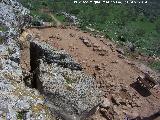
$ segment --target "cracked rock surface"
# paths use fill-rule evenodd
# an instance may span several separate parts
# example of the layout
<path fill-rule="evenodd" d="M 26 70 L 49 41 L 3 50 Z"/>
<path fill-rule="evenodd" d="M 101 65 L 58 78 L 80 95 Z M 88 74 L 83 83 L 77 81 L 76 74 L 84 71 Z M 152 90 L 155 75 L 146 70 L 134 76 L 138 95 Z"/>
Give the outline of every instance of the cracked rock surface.
<path fill-rule="evenodd" d="M 38 91 L 29 88 L 25 86 L 22 80 L 23 78 L 22 70 L 20 64 L 19 65 L 20 59 L 20 48 L 18 43 L 18 39 L 21 29 L 27 25 L 27 14 L 30 12 L 20 4 L 14 0 L 1 0 L 0 5 L 0 28 L 1 26 L 0 35 L 0 88 L 0 119 L 15 120 L 19 119 L 32 120 L 38 119 L 41 120 L 45 120 L 51 119 L 49 110 L 48 109 L 44 104 L 44 100 L 43 96 L 40 95 Z M 54 119 L 53 116 L 52 119 Z"/>
<path fill-rule="evenodd" d="M 86 118 L 94 113 L 101 102 L 101 93 L 95 86 L 94 79 L 91 77 L 86 75 L 81 69 L 80 65 L 73 60 L 72 57 L 63 50 L 57 51 L 55 50 L 51 47 L 42 42 L 38 42 L 34 39 L 31 43 L 31 50 L 33 49 L 37 54 L 35 55 L 34 53 L 34 57 L 36 56 L 39 58 L 34 58 L 33 60 L 32 62 L 36 61 L 40 62 L 35 70 L 36 76 L 37 76 L 35 82 L 36 80 L 37 89 L 47 97 L 47 102 L 46 104 L 50 107 L 52 112 L 56 114 L 62 118 L 68 120 L 78 120 Z"/>

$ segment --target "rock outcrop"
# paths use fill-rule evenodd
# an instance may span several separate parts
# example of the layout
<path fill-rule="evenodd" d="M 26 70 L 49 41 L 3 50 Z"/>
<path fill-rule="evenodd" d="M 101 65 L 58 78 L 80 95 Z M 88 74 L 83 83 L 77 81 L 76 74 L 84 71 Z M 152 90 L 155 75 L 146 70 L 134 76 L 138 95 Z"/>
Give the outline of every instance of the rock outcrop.
<path fill-rule="evenodd" d="M 35 83 L 38 90 L 47 97 L 47 101 L 46 104 L 50 107 L 52 112 L 62 118 L 66 120 L 81 120 L 86 118 L 95 112 L 97 108 L 101 102 L 101 92 L 96 88 L 94 84 L 94 80 L 92 77 L 85 75 L 85 73 L 81 71 L 81 69 L 80 65 L 73 60 L 72 57 L 63 50 L 58 51 L 54 50 L 51 46 L 47 45 L 44 42 L 40 43 L 39 41 L 33 40 L 31 43 L 31 53 L 33 53 L 32 50 L 34 50 L 34 55 L 31 55 L 32 60 L 32 64 L 39 63 L 33 70 L 36 76 Z M 32 56 L 34 57 L 33 59 Z"/>
<path fill-rule="evenodd" d="M 0 95 L 0 119 L 15 120 L 20 119 L 33 120 L 37 119 L 41 120 L 45 120 L 54 119 L 53 116 L 51 119 L 50 113 L 48 109 L 44 104 L 44 100 L 43 96 L 40 95 L 38 91 L 29 88 L 24 85 L 23 81 L 23 77 L 22 70 L 20 64 L 20 47 L 18 42 L 18 38 L 22 29 L 28 22 L 28 15 L 29 11 L 26 9 L 20 4 L 14 0 L 1 0 L 0 5 L 0 42 Z"/>

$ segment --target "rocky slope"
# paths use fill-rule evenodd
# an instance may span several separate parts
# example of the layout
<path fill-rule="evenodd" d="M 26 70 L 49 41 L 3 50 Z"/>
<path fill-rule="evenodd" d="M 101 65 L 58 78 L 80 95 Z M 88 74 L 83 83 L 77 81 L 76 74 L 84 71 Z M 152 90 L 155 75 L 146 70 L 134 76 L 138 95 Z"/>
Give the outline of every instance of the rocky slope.
<path fill-rule="evenodd" d="M 80 119 L 84 119 L 94 113 L 101 102 L 101 93 L 94 83 L 94 79 L 82 72 L 82 68 L 79 64 L 75 62 L 71 56 L 62 50 L 58 51 L 46 44 L 37 41 L 36 38 L 23 31 L 31 19 L 28 14 L 30 12 L 15 0 L 1 0 L 0 5 L 0 119 L 15 120 L 19 119 L 28 120 L 38 120 L 71 119 L 76 120 Z"/>
<path fill-rule="evenodd" d="M 22 70 L 20 64 L 20 47 L 18 43 L 18 38 L 20 33 L 22 29 L 26 24 L 27 26 L 27 18 L 29 11 L 22 6 L 22 5 L 17 2 L 13 0 L 2 0 L 0 4 L 0 25 L 1 29 L 0 34 L 0 38 L 1 42 L 0 47 L 0 119 L 14 120 L 19 119 L 51 119 L 50 114 L 47 107 L 44 104 L 44 100 L 43 96 L 40 95 L 39 92 L 33 89 L 26 87 L 23 81 L 23 77 Z"/>

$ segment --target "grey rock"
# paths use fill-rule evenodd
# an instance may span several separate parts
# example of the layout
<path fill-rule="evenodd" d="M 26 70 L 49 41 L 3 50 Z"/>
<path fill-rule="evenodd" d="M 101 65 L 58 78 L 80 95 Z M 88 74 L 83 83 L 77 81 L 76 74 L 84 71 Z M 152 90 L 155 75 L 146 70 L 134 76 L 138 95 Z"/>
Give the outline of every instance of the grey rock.
<path fill-rule="evenodd" d="M 0 46 L 0 110 L 3 114 L 0 118 L 1 119 L 13 120 L 17 120 L 19 112 L 21 112 L 25 111 L 25 112 L 24 116 L 28 116 L 24 119 L 31 120 L 39 119 L 39 115 L 41 120 L 49 120 L 49 116 L 48 109 L 44 107 L 44 101 L 36 90 L 28 88 L 25 86 L 22 79 L 23 77 L 21 66 L 19 65 L 20 53 L 20 48 L 18 43 L 18 39 L 20 34 L 20 31 L 28 24 L 28 20 L 27 19 L 29 11 L 25 8 L 19 3 L 15 0 L 1 0 L 0 5 L 0 25 L 1 25 L 6 28 L 2 31 L 0 31 L 0 35 L 4 40 L 4 41 Z"/>
<path fill-rule="evenodd" d="M 96 111 L 96 109 L 102 101 L 101 100 L 101 93 L 98 88 L 95 87 L 94 79 L 92 77 L 88 76 L 82 71 L 78 69 L 75 69 L 78 64 L 73 60 L 71 56 L 67 54 L 64 50 L 57 51 L 55 50 L 50 46 L 42 42 L 43 43 L 41 43 L 34 40 L 31 43 L 31 48 L 34 47 L 34 51 L 40 51 L 42 52 L 37 52 L 38 55 L 34 55 L 34 56 L 38 56 L 38 58 L 34 58 L 34 60 L 39 61 L 39 65 L 37 67 L 36 71 L 36 75 L 38 76 L 36 81 L 38 86 L 37 86 L 40 92 L 44 94 L 47 98 L 47 102 L 46 104 L 51 108 L 52 112 L 57 114 L 66 120 L 81 120 L 86 118 L 92 114 Z M 52 61 L 47 62 L 49 61 L 48 60 L 52 59 Z M 37 46 L 36 48 L 35 50 L 35 46 Z"/>
<path fill-rule="evenodd" d="M 120 54 L 124 55 L 125 53 L 123 49 L 119 48 L 117 48 L 116 51 Z"/>
<path fill-rule="evenodd" d="M 83 37 L 78 38 L 81 40 L 82 40 L 82 41 L 87 47 L 91 47 L 92 45 L 91 41 L 87 38 L 82 36 Z"/>
<path fill-rule="evenodd" d="M 103 101 L 104 102 L 100 105 L 104 108 L 107 108 L 111 106 L 111 103 L 108 98 L 104 98 Z"/>

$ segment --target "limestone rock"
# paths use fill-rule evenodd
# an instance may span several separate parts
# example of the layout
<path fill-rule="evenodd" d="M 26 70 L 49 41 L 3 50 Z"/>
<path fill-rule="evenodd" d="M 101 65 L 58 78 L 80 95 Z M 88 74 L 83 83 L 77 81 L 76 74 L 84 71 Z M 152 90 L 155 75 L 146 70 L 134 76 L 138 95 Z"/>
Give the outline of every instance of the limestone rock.
<path fill-rule="evenodd" d="M 106 108 L 111 106 L 111 101 L 110 103 L 109 99 L 105 98 L 103 99 L 103 103 L 100 105 L 104 108 Z"/>
<path fill-rule="evenodd" d="M 94 80 L 93 78 L 84 74 L 85 73 L 76 67 L 76 66 L 80 66 L 72 59 L 73 58 L 69 55 L 63 50 L 58 51 L 49 46 L 44 43 L 36 42 L 34 39 L 31 44 L 31 49 L 35 48 L 34 49 L 34 51 L 41 51 L 36 53 L 38 54 L 33 56 L 41 56 L 41 58 L 39 57 L 34 59 L 39 61 L 38 70 L 36 73 L 38 77 L 36 81 L 38 86 L 39 91 L 45 95 L 48 99 L 47 101 L 47 105 L 51 108 L 52 112 L 57 114 L 63 118 L 63 119 L 70 120 L 75 120 L 84 119 L 94 113 L 101 102 L 101 92 L 95 87 Z M 53 61 L 48 61 L 51 57 Z"/>
<path fill-rule="evenodd" d="M 3 38 L 3 43 L 0 44 L 0 119 L 14 120 L 21 119 L 33 120 L 37 119 L 42 120 L 50 120 L 55 118 L 50 116 L 51 115 L 48 108 L 44 105 L 44 101 L 45 102 L 43 98 L 36 90 L 28 88 L 24 85 L 23 80 L 23 76 L 21 67 L 19 63 L 20 63 L 20 49 L 18 41 L 20 33 L 20 32 L 28 23 L 28 13 L 30 12 L 19 3 L 15 0 L 1 0 L 0 5 L 0 23 L 5 29 L 1 31 L 0 32 L 0 38 Z"/>
<path fill-rule="evenodd" d="M 116 51 L 120 54 L 124 55 L 125 53 L 123 49 L 119 48 L 117 48 Z"/>

